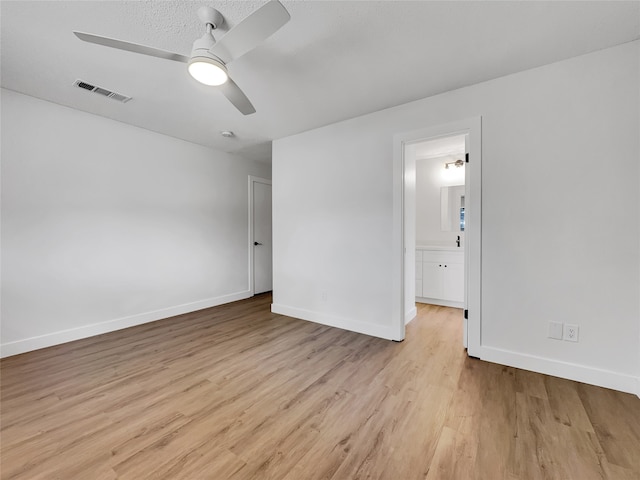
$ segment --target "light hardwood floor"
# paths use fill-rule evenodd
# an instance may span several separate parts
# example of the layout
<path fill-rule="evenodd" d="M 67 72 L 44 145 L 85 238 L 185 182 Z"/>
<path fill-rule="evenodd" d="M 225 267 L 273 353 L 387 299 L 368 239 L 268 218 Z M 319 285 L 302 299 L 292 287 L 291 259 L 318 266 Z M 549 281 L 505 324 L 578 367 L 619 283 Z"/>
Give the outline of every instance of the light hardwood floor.
<path fill-rule="evenodd" d="M 424 479 L 578 479 L 640 479 L 640 400 L 635 396 L 466 358 L 461 345 L 460 309 L 420 305 L 418 317 L 408 327 L 406 341 L 395 343 L 269 313 L 270 295 L 263 296 L 9 358 L 1 361 L 1 479 L 156 479 L 401 480 Z"/>

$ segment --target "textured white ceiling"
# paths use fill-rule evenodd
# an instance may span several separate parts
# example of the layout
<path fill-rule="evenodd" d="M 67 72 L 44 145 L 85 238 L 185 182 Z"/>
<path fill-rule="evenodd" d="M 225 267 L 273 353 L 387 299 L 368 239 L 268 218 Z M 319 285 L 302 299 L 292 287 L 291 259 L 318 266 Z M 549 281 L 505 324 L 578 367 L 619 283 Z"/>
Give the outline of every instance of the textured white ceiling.
<path fill-rule="evenodd" d="M 424 97 L 637 39 L 640 32 L 640 1 L 537 2 L 325 1 L 282 1 L 293 19 L 257 48 L 229 65 L 229 72 L 255 105 L 258 113 L 244 117 L 214 88 L 198 84 L 186 73 L 186 65 L 80 42 L 71 32 L 77 30 L 122 39 L 188 55 L 193 41 L 204 33 L 195 13 L 202 4 L 210 5 L 226 16 L 218 37 L 266 2 L 262 1 L 141 1 L 1 1 L 1 83 L 3 87 L 182 139 L 261 160 L 270 160 L 271 140 Z M 134 97 L 130 102 L 123 104 L 71 87 L 76 78 Z M 234 130 L 236 137 L 228 140 L 219 135 L 220 130 Z"/>
<path fill-rule="evenodd" d="M 450 155 L 464 155 L 465 151 L 465 135 L 457 135 L 453 136 L 445 137 L 418 143 L 415 146 L 415 156 L 419 159 L 426 159 L 437 158 Z"/>

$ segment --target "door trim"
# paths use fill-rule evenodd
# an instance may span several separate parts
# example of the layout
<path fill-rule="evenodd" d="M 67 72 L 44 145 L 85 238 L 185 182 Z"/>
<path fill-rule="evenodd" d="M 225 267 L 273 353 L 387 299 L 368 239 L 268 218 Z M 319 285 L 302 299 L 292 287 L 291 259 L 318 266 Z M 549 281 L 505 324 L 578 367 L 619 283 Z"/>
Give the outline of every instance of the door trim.
<path fill-rule="evenodd" d="M 482 155 L 481 140 L 481 116 L 394 135 L 393 180 L 393 230 L 392 234 L 393 262 L 392 274 L 394 339 L 402 340 L 405 336 L 405 248 L 415 248 L 415 239 L 405 238 L 405 211 L 415 210 L 415 204 L 407 206 L 405 196 L 405 145 L 461 134 L 468 134 L 470 161 L 466 166 L 467 171 L 465 217 L 465 262 L 468 266 L 465 289 L 465 308 L 469 311 L 467 323 L 467 351 L 470 356 L 481 358 L 481 213 L 481 159 Z"/>
<path fill-rule="evenodd" d="M 248 289 L 251 297 L 255 295 L 255 284 L 254 246 L 253 244 L 254 240 L 254 204 L 253 202 L 254 198 L 253 189 L 254 183 L 261 183 L 269 185 L 272 185 L 272 180 L 260 177 L 249 175 L 248 178 L 248 244 L 247 242 L 248 250 L 248 276 L 249 282 Z"/>

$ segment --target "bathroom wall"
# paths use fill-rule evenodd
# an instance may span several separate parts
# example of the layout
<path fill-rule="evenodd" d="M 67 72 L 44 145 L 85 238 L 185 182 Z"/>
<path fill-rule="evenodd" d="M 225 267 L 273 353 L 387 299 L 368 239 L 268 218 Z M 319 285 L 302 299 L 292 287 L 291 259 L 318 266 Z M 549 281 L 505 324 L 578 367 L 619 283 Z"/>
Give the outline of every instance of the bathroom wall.
<path fill-rule="evenodd" d="M 456 236 L 460 235 L 462 241 L 464 237 L 464 232 L 441 231 L 441 190 L 442 186 L 464 185 L 464 167 L 458 168 L 452 167 L 448 169 L 443 168 L 445 163 L 454 161 L 461 156 L 445 156 L 436 158 L 416 159 L 416 245 L 445 245 L 456 246 Z"/>

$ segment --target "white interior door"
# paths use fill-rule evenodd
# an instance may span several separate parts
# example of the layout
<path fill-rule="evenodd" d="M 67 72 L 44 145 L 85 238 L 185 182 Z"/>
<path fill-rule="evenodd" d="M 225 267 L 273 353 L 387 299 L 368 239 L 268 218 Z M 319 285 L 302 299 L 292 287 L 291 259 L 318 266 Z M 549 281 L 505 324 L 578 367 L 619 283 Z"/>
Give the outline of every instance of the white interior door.
<path fill-rule="evenodd" d="M 252 182 L 252 197 L 253 223 L 252 227 L 253 236 L 251 248 L 253 248 L 253 286 L 254 294 L 264 293 L 272 290 L 272 189 L 271 182 L 267 180 L 259 179 L 254 178 Z"/>

